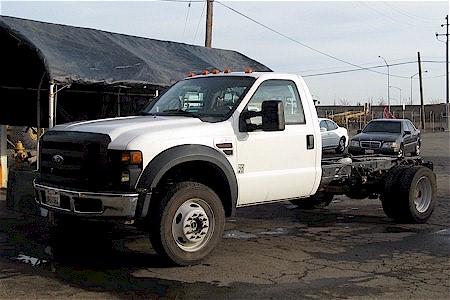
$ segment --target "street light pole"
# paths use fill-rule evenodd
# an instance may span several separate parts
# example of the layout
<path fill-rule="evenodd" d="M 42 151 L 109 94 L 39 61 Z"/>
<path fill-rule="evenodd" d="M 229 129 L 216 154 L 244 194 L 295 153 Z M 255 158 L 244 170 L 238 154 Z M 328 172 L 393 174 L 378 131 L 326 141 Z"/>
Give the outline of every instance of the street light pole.
<path fill-rule="evenodd" d="M 378 57 L 382 59 L 385 63 L 387 68 L 387 93 L 388 109 L 389 113 L 391 112 L 390 109 L 390 96 L 389 91 L 390 81 L 389 66 L 385 58 L 379 55 Z"/>

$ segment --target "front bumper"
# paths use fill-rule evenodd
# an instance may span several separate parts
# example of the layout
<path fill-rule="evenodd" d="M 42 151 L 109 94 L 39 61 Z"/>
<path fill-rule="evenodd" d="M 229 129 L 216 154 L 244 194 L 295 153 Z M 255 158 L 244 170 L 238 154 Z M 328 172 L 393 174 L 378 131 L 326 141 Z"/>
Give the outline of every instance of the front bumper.
<path fill-rule="evenodd" d="M 35 193 L 35 200 L 39 206 L 48 210 L 82 217 L 117 218 L 122 218 L 131 219 L 135 217 L 139 194 L 137 193 L 122 193 L 86 192 L 63 189 L 33 182 Z"/>
<path fill-rule="evenodd" d="M 363 155 L 376 154 L 391 155 L 393 156 L 398 155 L 398 149 L 392 148 L 374 148 L 376 149 L 370 148 L 364 148 L 352 146 L 349 146 L 347 150 L 349 154 L 358 155 Z"/>

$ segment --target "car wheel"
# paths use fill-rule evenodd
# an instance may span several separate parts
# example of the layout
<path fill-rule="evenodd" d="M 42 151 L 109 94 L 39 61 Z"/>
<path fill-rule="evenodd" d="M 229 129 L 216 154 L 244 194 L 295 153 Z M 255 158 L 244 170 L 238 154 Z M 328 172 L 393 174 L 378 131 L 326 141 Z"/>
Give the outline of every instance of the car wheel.
<path fill-rule="evenodd" d="M 343 153 L 345 150 L 345 141 L 346 143 L 345 137 L 341 137 L 339 141 L 338 146 L 336 149 L 336 153 Z"/>
<path fill-rule="evenodd" d="M 404 146 L 405 145 L 401 144 L 398 152 L 397 155 L 399 158 L 403 158 L 405 155 L 404 150 Z"/>
<path fill-rule="evenodd" d="M 152 246 L 157 253 L 170 262 L 180 266 L 197 264 L 210 254 L 221 239 L 224 228 L 225 216 L 224 209 L 220 200 L 216 193 L 208 187 L 202 184 L 194 182 L 182 182 L 175 185 L 168 190 L 166 194 L 157 205 L 157 209 L 153 212 L 152 223 L 150 230 L 150 238 Z"/>
<path fill-rule="evenodd" d="M 436 205 L 436 177 L 430 169 L 422 166 L 413 166 L 403 171 L 397 183 L 399 207 L 399 221 L 410 223 L 425 223 L 430 217 Z"/>
<path fill-rule="evenodd" d="M 420 155 L 420 145 L 418 142 L 415 146 L 415 149 L 412 153 L 411 151 L 411 155 L 416 156 Z"/>

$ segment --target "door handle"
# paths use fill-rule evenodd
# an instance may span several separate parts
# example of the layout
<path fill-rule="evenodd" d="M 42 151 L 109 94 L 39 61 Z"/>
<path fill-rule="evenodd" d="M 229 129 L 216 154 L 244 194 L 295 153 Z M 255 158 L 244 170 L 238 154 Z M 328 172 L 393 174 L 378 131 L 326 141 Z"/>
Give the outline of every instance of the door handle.
<path fill-rule="evenodd" d="M 314 149 L 314 135 L 309 134 L 307 135 L 306 136 L 307 149 Z"/>

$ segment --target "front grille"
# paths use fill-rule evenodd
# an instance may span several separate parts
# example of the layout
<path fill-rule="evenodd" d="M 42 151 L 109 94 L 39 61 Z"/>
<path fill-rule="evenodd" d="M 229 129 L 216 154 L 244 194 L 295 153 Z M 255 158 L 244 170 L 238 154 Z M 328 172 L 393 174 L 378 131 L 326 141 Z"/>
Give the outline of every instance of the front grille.
<path fill-rule="evenodd" d="M 89 190 L 96 190 L 103 189 L 110 185 L 112 176 L 118 172 L 113 172 L 110 167 L 107 147 L 110 142 L 109 136 L 102 134 L 78 132 L 48 131 L 41 139 L 39 148 L 40 162 L 40 170 L 41 180 L 48 183 L 59 184 L 63 183 L 67 187 L 79 188 Z"/>
<path fill-rule="evenodd" d="M 374 149 L 378 149 L 381 148 L 381 142 L 377 141 L 361 141 L 360 144 L 362 148 Z"/>

